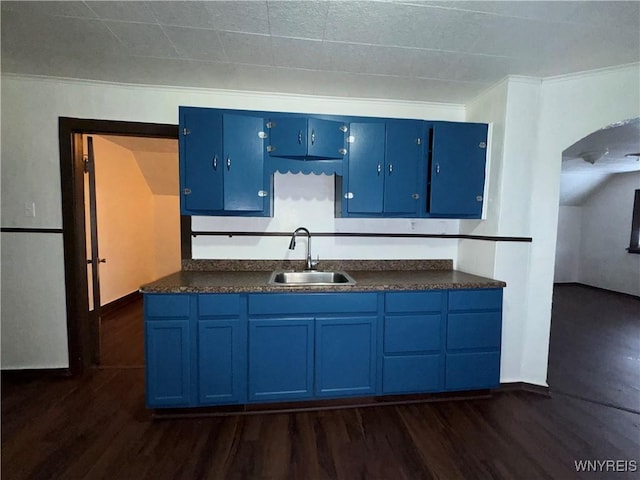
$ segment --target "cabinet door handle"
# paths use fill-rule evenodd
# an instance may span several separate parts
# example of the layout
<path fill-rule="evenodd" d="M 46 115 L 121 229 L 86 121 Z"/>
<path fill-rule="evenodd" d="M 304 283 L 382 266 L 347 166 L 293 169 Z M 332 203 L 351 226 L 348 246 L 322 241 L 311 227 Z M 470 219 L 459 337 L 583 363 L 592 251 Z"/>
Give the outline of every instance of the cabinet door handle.
<path fill-rule="evenodd" d="M 298 143 L 301 144 L 302 144 L 302 132 L 303 131 L 299 130 L 298 135 Z"/>
<path fill-rule="evenodd" d="M 389 175 L 391 175 L 393 171 L 393 165 L 391 164 L 389 164 Z"/>
<path fill-rule="evenodd" d="M 440 167 L 439 163 L 436 163 L 436 174 L 439 174 L 440 172 Z"/>
<path fill-rule="evenodd" d="M 229 154 L 227 157 L 226 165 L 228 170 L 230 170 L 231 162 Z"/>
<path fill-rule="evenodd" d="M 316 130 L 312 129 L 311 136 L 311 145 L 314 145 L 315 141 L 315 131 Z"/>
<path fill-rule="evenodd" d="M 217 170 L 217 155 L 214 155 L 212 162 L 213 169 L 216 170 Z"/>
<path fill-rule="evenodd" d="M 379 176 L 381 172 L 382 167 L 381 169 L 381 165 L 379 162 L 377 166 L 377 172 Z"/>

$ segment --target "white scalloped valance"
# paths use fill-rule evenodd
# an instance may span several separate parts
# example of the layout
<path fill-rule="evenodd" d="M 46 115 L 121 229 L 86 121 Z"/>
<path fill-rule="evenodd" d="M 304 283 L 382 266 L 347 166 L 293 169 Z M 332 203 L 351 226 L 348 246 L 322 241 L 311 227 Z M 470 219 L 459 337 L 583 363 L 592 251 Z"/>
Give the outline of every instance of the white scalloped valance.
<path fill-rule="evenodd" d="M 283 174 L 288 173 L 301 173 L 307 175 L 311 174 L 318 175 L 337 175 L 341 176 L 343 173 L 343 162 L 341 159 L 335 160 L 319 160 L 299 159 L 277 158 L 269 158 L 265 160 L 266 167 L 270 173 L 278 172 Z"/>

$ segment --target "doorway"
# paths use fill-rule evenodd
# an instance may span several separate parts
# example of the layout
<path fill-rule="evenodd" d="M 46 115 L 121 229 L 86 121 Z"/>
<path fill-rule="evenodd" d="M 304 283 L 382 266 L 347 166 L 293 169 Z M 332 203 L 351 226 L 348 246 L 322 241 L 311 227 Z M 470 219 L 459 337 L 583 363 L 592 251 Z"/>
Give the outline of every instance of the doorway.
<path fill-rule="evenodd" d="M 640 376 L 637 368 L 640 333 L 638 302 L 640 298 L 640 256 L 629 251 L 635 191 L 640 187 L 640 167 L 634 153 L 640 152 L 640 118 L 621 121 L 593 132 L 564 150 L 562 166 L 549 356 L 548 383 L 554 392 L 638 413 L 637 393 L 640 388 Z"/>
<path fill-rule="evenodd" d="M 140 367 L 144 364 L 142 334 L 141 295 L 138 291 L 140 286 L 181 269 L 178 164 L 178 142 L 174 139 L 110 135 L 82 135 L 87 168 L 85 168 L 85 199 L 87 234 L 87 263 L 89 314 L 89 322 L 97 331 L 93 333 L 96 343 L 93 362 L 102 367 Z"/>
<path fill-rule="evenodd" d="M 92 243 L 86 239 L 90 228 L 85 205 L 86 182 L 85 165 L 85 152 L 83 136 L 112 135 L 122 137 L 150 139 L 178 139 L 178 125 L 79 119 L 60 117 L 59 125 L 64 248 L 68 344 L 70 374 L 80 374 L 99 360 L 99 325 L 96 321 L 96 314 L 90 315 L 91 310 L 89 305 L 90 271 L 87 267 L 87 259 L 93 257 L 87 257 L 88 247 Z M 180 217 L 180 258 L 191 258 L 190 236 L 191 226 L 190 217 Z M 107 258 L 106 266 L 109 262 L 109 258 L 98 251 L 95 258 Z"/>

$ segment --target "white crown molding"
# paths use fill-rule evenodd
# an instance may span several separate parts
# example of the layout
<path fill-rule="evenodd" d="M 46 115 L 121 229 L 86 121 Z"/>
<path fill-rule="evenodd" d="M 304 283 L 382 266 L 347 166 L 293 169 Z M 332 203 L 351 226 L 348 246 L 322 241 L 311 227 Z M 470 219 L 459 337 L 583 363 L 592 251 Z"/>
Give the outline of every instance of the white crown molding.
<path fill-rule="evenodd" d="M 240 98 L 246 103 L 247 99 L 252 100 L 279 100 L 308 102 L 330 106 L 335 104 L 348 105 L 352 107 L 366 107 L 368 111 L 372 105 L 380 107 L 390 107 L 417 111 L 437 108 L 445 111 L 464 112 L 465 108 L 464 104 L 370 98 L 360 97 L 361 98 L 316 95 L 308 94 L 297 94 L 210 88 L 154 85 L 114 82 L 63 77 L 7 73 L 2 73 L 1 78 L 38 82 L 53 82 L 83 86 L 98 86 L 110 88 L 138 89 L 147 91 L 152 90 L 160 92 L 183 93 L 187 92 L 235 99 Z M 307 113 L 326 113 L 331 110 L 323 107 L 320 111 Z"/>
<path fill-rule="evenodd" d="M 609 73 L 615 73 L 620 71 L 636 69 L 640 80 L 640 62 L 635 62 L 633 63 L 614 66 L 580 72 L 542 78 L 542 82 L 546 84 L 549 83 L 557 83 L 596 76 L 597 76 Z"/>

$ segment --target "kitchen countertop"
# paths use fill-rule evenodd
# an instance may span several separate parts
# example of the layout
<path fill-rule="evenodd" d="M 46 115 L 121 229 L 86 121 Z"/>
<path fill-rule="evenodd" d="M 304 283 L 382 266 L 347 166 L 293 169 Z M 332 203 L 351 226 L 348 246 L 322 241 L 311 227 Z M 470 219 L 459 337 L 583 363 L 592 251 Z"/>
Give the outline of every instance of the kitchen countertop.
<path fill-rule="evenodd" d="M 226 270 L 201 270 L 203 264 L 198 264 L 197 268 L 187 265 L 188 270 L 182 270 L 141 287 L 140 291 L 144 293 L 236 293 L 259 292 L 344 292 L 371 291 L 488 288 L 502 288 L 506 286 L 505 282 L 478 276 L 447 268 L 453 262 L 435 261 L 428 263 L 411 261 L 400 265 L 397 261 L 367 264 L 362 262 L 346 261 L 341 264 L 344 268 L 338 268 L 337 262 L 332 263 L 326 262 L 320 270 L 344 270 L 355 279 L 357 285 L 290 286 L 269 285 L 268 281 L 272 270 L 301 270 L 301 268 L 281 268 L 292 266 L 278 261 L 277 266 L 265 261 L 261 264 L 251 266 L 257 270 L 242 270 L 248 264 L 238 262 L 237 267 L 225 263 Z M 366 267 L 369 269 L 355 269 L 359 267 Z"/>

